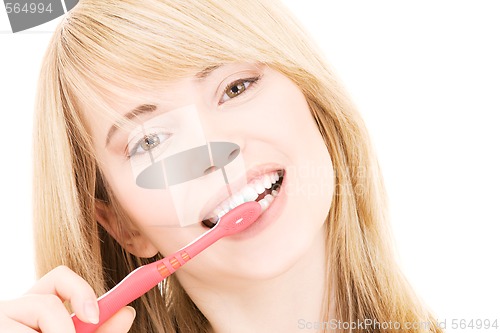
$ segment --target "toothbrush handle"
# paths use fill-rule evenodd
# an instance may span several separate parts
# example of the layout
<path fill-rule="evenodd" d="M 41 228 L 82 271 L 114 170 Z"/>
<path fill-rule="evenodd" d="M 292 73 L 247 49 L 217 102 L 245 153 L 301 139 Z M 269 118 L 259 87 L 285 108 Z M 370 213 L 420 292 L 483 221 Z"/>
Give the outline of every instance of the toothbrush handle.
<path fill-rule="evenodd" d="M 83 322 L 73 314 L 72 319 L 77 333 L 92 333 L 97 329 L 120 309 L 138 298 L 157 285 L 163 280 L 177 269 L 172 270 L 163 263 L 165 259 L 139 267 L 128 275 L 117 285 L 98 299 L 99 313 L 99 324 L 92 324 Z M 177 255 L 177 253 L 166 259 L 168 260 Z"/>
<path fill-rule="evenodd" d="M 199 240 L 196 244 L 192 244 L 163 259 L 140 267 L 130 273 L 118 284 L 98 299 L 99 313 L 99 324 L 94 324 L 86 323 L 82 321 L 73 314 L 72 319 L 77 333 L 93 333 L 105 322 L 110 318 L 120 309 L 143 295 L 181 267 L 193 257 L 221 237 L 215 236 L 210 232 L 206 232 Z"/>
<path fill-rule="evenodd" d="M 224 215 L 223 221 L 219 221 L 219 225 L 205 233 L 200 237 L 168 257 L 152 263 L 139 267 L 128 275 L 117 285 L 98 299 L 99 313 L 99 324 L 94 324 L 84 323 L 73 314 L 72 319 L 77 333 L 92 333 L 112 316 L 120 309 L 133 301 L 143 295 L 181 267 L 188 261 L 222 237 L 233 234 L 246 228 L 257 219 L 261 211 L 260 205 L 255 202 L 248 202 L 241 205 Z"/>

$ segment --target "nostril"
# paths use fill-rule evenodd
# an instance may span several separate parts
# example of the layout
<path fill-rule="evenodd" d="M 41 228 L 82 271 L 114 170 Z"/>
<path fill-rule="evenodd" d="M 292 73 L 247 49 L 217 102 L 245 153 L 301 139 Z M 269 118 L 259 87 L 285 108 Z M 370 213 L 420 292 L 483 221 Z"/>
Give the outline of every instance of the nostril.
<path fill-rule="evenodd" d="M 215 166 L 210 166 L 209 168 L 205 169 L 204 173 L 203 171 L 204 175 L 207 175 L 217 170 L 218 168 Z"/>
<path fill-rule="evenodd" d="M 240 149 L 238 148 L 234 149 L 228 156 L 228 161 L 231 161 L 235 159 L 238 155 L 240 151 Z"/>

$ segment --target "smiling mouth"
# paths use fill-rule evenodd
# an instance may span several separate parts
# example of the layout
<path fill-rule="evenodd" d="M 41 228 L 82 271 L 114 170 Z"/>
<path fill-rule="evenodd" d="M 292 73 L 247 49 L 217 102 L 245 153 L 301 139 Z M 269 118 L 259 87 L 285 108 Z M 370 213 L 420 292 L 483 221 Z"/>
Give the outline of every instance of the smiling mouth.
<path fill-rule="evenodd" d="M 202 224 L 209 228 L 213 228 L 222 217 L 228 212 L 234 208 L 246 202 L 255 201 L 259 203 L 263 213 L 271 205 L 274 199 L 278 196 L 284 176 L 284 170 L 278 170 L 258 176 L 250 181 L 247 185 L 217 206 L 202 222 Z"/>

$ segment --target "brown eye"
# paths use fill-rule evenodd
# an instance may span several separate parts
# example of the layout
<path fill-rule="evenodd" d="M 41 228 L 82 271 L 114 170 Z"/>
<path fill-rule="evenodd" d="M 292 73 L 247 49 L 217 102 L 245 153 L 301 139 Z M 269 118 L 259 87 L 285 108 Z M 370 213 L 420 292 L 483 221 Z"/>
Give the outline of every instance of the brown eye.
<path fill-rule="evenodd" d="M 237 96 L 246 90 L 250 83 L 251 82 L 245 81 L 242 81 L 238 82 L 229 86 L 225 91 L 225 92 L 229 98 L 233 98 Z"/>
<path fill-rule="evenodd" d="M 244 93 L 255 85 L 259 81 L 260 77 L 256 77 L 252 78 L 248 78 L 235 81 L 226 86 L 225 90 L 220 102 L 221 104 L 240 95 Z"/>

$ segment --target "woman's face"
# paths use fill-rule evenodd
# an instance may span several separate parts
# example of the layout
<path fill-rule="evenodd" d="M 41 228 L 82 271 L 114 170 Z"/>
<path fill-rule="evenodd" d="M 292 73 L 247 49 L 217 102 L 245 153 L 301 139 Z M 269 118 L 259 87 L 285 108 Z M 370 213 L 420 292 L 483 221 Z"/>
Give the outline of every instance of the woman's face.
<path fill-rule="evenodd" d="M 189 147 L 187 142 L 197 135 L 191 126 L 185 122 L 184 128 L 174 128 L 180 124 L 172 118 L 182 116 L 182 109 L 188 114 L 195 107 L 198 121 L 202 122 L 205 138 L 211 142 L 229 142 L 239 145 L 244 168 L 233 170 L 234 177 L 228 179 L 233 194 L 250 186 L 258 190 L 258 183 L 274 182 L 275 173 L 283 174 L 281 187 L 257 222 L 240 234 L 222 239 L 200 254 L 176 274 L 181 281 L 187 277 L 209 284 L 226 283 L 235 279 L 265 279 L 279 275 L 303 258 L 311 247 L 317 246 L 323 235 L 323 225 L 331 205 L 334 186 L 333 170 L 329 154 L 303 95 L 297 86 L 285 76 L 267 66 L 249 63 L 226 64 L 210 71 L 205 78 L 191 77 L 166 84 L 164 89 L 140 97 L 144 104 L 157 106 L 132 118 L 141 127 L 155 119 L 165 119 L 150 129 L 135 142 L 129 142 L 131 135 L 126 129 L 114 128 L 112 121 L 107 121 L 96 112 L 88 112 L 95 148 L 106 179 L 120 204 L 133 222 L 135 228 L 163 255 L 170 255 L 209 229 L 200 222 L 181 228 L 178 222 L 188 215 L 200 204 L 205 208 L 204 214 L 210 212 L 229 197 L 229 193 L 216 199 L 202 182 L 191 182 L 189 193 L 162 189 L 147 189 L 138 187 L 135 182 L 136 171 L 131 165 L 138 154 L 145 156 L 167 144 L 176 144 L 180 147 Z M 112 104 L 123 117 L 137 106 L 137 92 L 129 91 L 130 95 L 135 97 L 134 102 L 122 101 Z"/>

